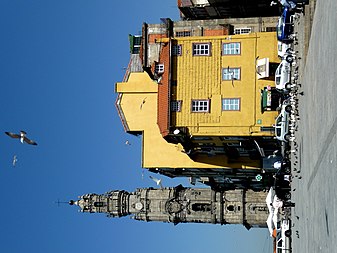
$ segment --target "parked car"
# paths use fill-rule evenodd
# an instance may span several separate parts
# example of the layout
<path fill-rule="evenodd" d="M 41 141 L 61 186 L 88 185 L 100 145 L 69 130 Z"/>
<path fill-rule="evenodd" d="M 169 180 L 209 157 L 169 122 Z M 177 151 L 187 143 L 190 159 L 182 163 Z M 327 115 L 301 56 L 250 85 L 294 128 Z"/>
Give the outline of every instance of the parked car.
<path fill-rule="evenodd" d="M 285 55 L 283 59 L 277 68 L 275 72 L 275 83 L 276 89 L 282 93 L 288 93 L 288 92 L 291 88 L 291 64 L 293 60 L 293 58 L 291 54 Z"/>
<path fill-rule="evenodd" d="M 280 41 L 278 41 L 278 55 L 280 59 L 282 59 L 287 56 L 293 53 L 292 44 L 288 44 Z"/>
<path fill-rule="evenodd" d="M 296 5 L 296 1 L 290 0 L 279 0 L 280 4 L 285 7 L 294 8 L 295 8 L 297 4 Z"/>
<path fill-rule="evenodd" d="M 291 197 L 291 190 L 290 179 L 291 169 L 289 161 L 275 162 L 280 164 L 279 165 L 281 166 L 275 166 L 274 162 L 274 167 L 279 167 L 278 171 L 275 173 L 274 177 L 275 179 L 273 188 L 276 196 L 281 200 L 285 202 L 290 201 Z"/>
<path fill-rule="evenodd" d="M 275 128 L 275 137 L 280 141 L 288 142 L 290 137 L 289 132 L 289 116 L 290 118 L 291 107 L 288 101 L 289 100 L 286 100 L 282 103 L 280 112 L 275 121 L 274 130 Z"/>
<path fill-rule="evenodd" d="M 291 248 L 291 241 L 290 243 L 291 237 L 290 239 L 291 234 L 291 230 L 290 223 L 291 223 L 290 219 L 286 218 L 281 221 L 281 227 L 278 231 L 277 229 L 276 242 L 276 251 L 277 253 L 281 253 L 290 252 Z"/>
<path fill-rule="evenodd" d="M 287 43 L 292 43 L 293 41 L 293 30 L 294 32 L 293 25 L 293 14 L 295 14 L 291 11 L 289 7 L 284 7 L 283 10 L 282 14 L 279 19 L 278 22 L 276 29 L 277 33 L 277 39 L 282 42 Z"/>
<path fill-rule="evenodd" d="M 305 5 L 309 3 L 309 0 L 278 0 L 281 5 L 285 7 L 288 7 L 292 9 L 298 8 L 302 8 Z"/>

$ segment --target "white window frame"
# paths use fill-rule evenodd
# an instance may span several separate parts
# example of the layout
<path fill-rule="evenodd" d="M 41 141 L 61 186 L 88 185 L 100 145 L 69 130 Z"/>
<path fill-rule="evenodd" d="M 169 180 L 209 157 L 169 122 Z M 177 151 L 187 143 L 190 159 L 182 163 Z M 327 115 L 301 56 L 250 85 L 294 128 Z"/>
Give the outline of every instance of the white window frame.
<path fill-rule="evenodd" d="M 191 35 L 191 31 L 186 30 L 184 31 L 176 31 L 175 33 L 175 37 L 190 37 Z"/>
<path fill-rule="evenodd" d="M 227 67 L 222 69 L 222 79 L 223 81 L 240 80 L 241 78 L 241 68 L 237 67 L 233 68 L 229 68 Z"/>
<path fill-rule="evenodd" d="M 160 63 L 157 63 L 155 66 L 155 73 L 159 73 L 158 74 L 164 73 L 164 64 Z"/>
<path fill-rule="evenodd" d="M 241 103 L 241 99 L 239 98 L 223 98 L 222 101 L 222 111 L 240 111 Z"/>
<path fill-rule="evenodd" d="M 211 55 L 211 43 L 193 43 L 192 48 L 193 56 L 207 56 Z"/>
<path fill-rule="evenodd" d="M 182 101 L 180 100 L 175 100 L 171 101 L 171 111 L 176 112 L 180 112 L 181 110 Z"/>
<path fill-rule="evenodd" d="M 225 55 L 240 55 L 241 53 L 241 43 L 239 42 L 233 42 L 231 43 L 223 43 L 222 50 L 222 54 Z"/>
<path fill-rule="evenodd" d="M 251 30 L 253 30 L 249 27 L 242 27 L 240 28 L 235 28 L 234 31 L 235 34 L 247 34 L 251 33 Z"/>
<path fill-rule="evenodd" d="M 210 110 L 210 100 L 206 99 L 198 99 L 196 100 L 192 100 L 191 105 L 191 111 L 194 112 L 209 112 Z"/>

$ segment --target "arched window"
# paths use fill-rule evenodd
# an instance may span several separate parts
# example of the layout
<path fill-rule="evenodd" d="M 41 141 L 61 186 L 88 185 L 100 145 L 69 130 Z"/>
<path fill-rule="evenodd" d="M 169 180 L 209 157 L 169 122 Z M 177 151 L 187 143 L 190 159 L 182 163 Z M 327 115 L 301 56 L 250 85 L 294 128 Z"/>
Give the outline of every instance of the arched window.
<path fill-rule="evenodd" d="M 227 205 L 227 210 L 230 211 L 234 211 L 234 206 L 233 205 L 229 205 L 228 207 Z"/>

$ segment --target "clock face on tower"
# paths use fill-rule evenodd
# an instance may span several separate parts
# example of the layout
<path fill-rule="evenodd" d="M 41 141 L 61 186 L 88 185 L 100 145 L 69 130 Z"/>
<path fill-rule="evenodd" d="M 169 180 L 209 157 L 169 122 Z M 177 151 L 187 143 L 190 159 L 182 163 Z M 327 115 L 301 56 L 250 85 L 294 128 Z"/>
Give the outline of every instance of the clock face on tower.
<path fill-rule="evenodd" d="M 139 212 L 142 208 L 143 210 L 143 204 L 141 202 L 137 202 L 135 205 L 135 209 L 139 210 Z"/>

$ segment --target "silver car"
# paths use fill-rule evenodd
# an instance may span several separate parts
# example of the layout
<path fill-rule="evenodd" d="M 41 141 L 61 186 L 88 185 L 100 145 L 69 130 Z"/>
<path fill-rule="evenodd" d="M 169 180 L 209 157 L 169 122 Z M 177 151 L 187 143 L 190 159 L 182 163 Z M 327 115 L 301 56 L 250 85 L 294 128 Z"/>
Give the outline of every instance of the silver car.
<path fill-rule="evenodd" d="M 291 105 L 288 104 L 288 101 L 284 101 L 282 105 L 281 106 L 281 110 L 277 118 L 276 118 L 274 127 L 275 131 L 275 136 L 277 140 L 285 142 L 288 142 L 290 137 L 289 130 L 289 120 L 291 109 Z"/>
<path fill-rule="evenodd" d="M 276 70 L 275 75 L 275 85 L 277 90 L 283 93 L 287 93 L 291 88 L 291 66 L 293 61 L 293 57 L 292 54 L 285 54 L 281 62 Z"/>
<path fill-rule="evenodd" d="M 288 44 L 280 41 L 278 41 L 278 55 L 280 59 L 291 59 L 289 58 L 291 53 L 293 53 L 292 44 Z"/>

